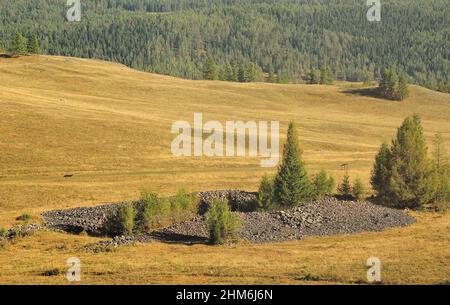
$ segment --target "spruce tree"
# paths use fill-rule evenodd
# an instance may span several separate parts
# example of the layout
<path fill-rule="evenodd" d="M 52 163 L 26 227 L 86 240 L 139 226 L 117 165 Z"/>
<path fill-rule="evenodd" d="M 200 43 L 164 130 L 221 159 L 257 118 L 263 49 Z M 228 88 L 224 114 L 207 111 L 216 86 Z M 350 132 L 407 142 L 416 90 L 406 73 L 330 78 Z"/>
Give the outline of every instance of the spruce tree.
<path fill-rule="evenodd" d="M 39 41 L 37 36 L 35 35 L 29 40 L 27 48 L 28 49 L 28 53 L 33 54 L 39 54 L 40 52 Z"/>
<path fill-rule="evenodd" d="M 380 94 L 384 97 L 387 98 L 388 92 L 388 87 L 390 76 L 390 74 L 388 70 L 387 69 L 383 69 L 381 76 L 381 79 L 379 85 Z"/>
<path fill-rule="evenodd" d="M 216 80 L 218 77 L 217 67 L 215 62 L 212 56 L 210 55 L 209 54 L 203 68 L 203 78 L 206 80 Z"/>
<path fill-rule="evenodd" d="M 391 70 L 389 74 L 388 82 L 387 87 L 388 85 L 387 92 L 387 98 L 392 100 L 396 100 L 398 95 L 398 85 L 399 87 L 398 81 L 398 77 L 397 73 L 393 70 Z"/>
<path fill-rule="evenodd" d="M 397 93 L 396 99 L 401 101 L 402 100 L 406 99 L 409 95 L 408 83 L 407 82 L 406 77 L 402 75 L 399 80 L 398 89 L 398 95 Z"/>
<path fill-rule="evenodd" d="M 311 84 L 319 84 L 320 80 L 320 76 L 317 70 L 316 70 L 312 68 L 311 67 L 310 72 L 308 78 L 308 83 Z"/>
<path fill-rule="evenodd" d="M 227 63 L 225 67 L 225 73 L 227 82 L 228 81 L 234 81 L 233 73 L 234 74 L 233 68 L 230 63 Z"/>
<path fill-rule="evenodd" d="M 272 83 L 276 82 L 275 81 L 275 77 L 273 68 L 272 65 L 269 69 L 267 82 Z"/>
<path fill-rule="evenodd" d="M 326 67 L 321 69 L 320 74 L 320 84 L 329 85 L 333 83 L 334 78 L 330 68 L 328 66 Z"/>
<path fill-rule="evenodd" d="M 253 63 L 249 63 L 245 72 L 245 81 L 248 82 L 252 82 L 256 80 L 257 76 L 257 74 L 255 66 Z"/>
<path fill-rule="evenodd" d="M 338 191 L 340 195 L 345 197 L 346 198 L 350 198 L 352 189 L 350 182 L 350 178 L 349 178 L 348 174 L 345 174 L 341 183 L 338 187 Z"/>
<path fill-rule="evenodd" d="M 361 201 L 364 199 L 365 195 L 365 187 L 361 179 L 357 178 L 354 183 L 352 187 L 352 195 L 356 200 Z"/>
<path fill-rule="evenodd" d="M 436 181 L 433 169 L 432 164 L 427 155 L 427 148 L 419 116 L 415 115 L 406 118 L 401 126 L 398 130 L 396 138 L 393 142 L 392 147 L 392 160 L 391 158 L 392 175 L 390 181 L 390 189 L 392 202 L 400 207 L 420 207 L 424 204 L 432 200 L 435 193 L 436 186 L 435 185 Z"/>
<path fill-rule="evenodd" d="M 258 204 L 260 209 L 263 210 L 269 210 L 273 208 L 274 206 L 274 184 L 273 179 L 271 179 L 266 175 L 264 175 L 261 181 L 260 186 L 258 192 Z"/>
<path fill-rule="evenodd" d="M 245 70 L 242 64 L 240 64 L 238 68 L 237 75 L 237 80 L 240 82 L 245 82 L 246 80 Z"/>
<path fill-rule="evenodd" d="M 18 33 L 20 32 L 16 33 L 11 44 L 11 50 L 12 54 L 17 55 L 25 55 L 27 52 L 27 41 L 25 37 L 20 33 Z"/>
<path fill-rule="evenodd" d="M 444 140 L 441 133 L 437 133 L 434 138 L 433 142 L 434 146 L 433 155 L 433 160 L 437 179 L 436 192 L 434 200 L 436 205 L 444 203 L 450 201 L 450 169 L 448 165 L 448 161 L 447 152 L 445 146 Z"/>
<path fill-rule="evenodd" d="M 326 172 L 327 171 L 322 170 L 315 176 L 314 177 L 312 183 L 311 191 L 311 195 L 313 199 L 319 200 L 326 196 L 331 194 L 333 191 L 335 185 L 334 180 L 331 176 L 329 178 L 328 176 Z"/>
<path fill-rule="evenodd" d="M 287 140 L 284 146 L 282 163 L 279 167 L 277 175 L 274 182 L 274 191 L 275 199 L 279 204 L 289 206 L 299 205 L 305 202 L 310 196 L 310 182 L 305 168 L 301 158 L 301 151 L 298 139 L 296 125 L 292 120 L 289 125 L 287 136 Z"/>
<path fill-rule="evenodd" d="M 377 197 L 383 201 L 389 198 L 390 189 L 391 169 L 391 151 L 387 143 L 383 143 L 378 152 L 376 156 L 371 178 L 371 182 L 372 188 L 376 193 Z"/>

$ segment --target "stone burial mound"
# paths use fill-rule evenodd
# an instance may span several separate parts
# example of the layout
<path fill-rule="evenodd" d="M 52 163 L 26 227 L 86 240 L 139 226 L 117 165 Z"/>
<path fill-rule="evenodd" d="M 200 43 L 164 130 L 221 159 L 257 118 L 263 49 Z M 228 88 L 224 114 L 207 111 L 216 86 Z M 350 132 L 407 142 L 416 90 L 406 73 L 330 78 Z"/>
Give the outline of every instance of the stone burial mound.
<path fill-rule="evenodd" d="M 208 242 L 208 233 L 204 216 L 210 204 L 216 199 L 227 199 L 235 214 L 240 218 L 241 224 L 239 238 L 255 243 L 271 242 L 301 239 L 308 236 L 322 236 L 363 232 L 375 232 L 390 228 L 407 226 L 415 222 L 414 218 L 408 215 L 403 211 L 380 206 L 366 202 L 344 201 L 332 197 L 317 201 L 311 201 L 301 206 L 288 209 L 266 212 L 256 211 L 257 205 L 257 194 L 240 191 L 212 191 L 198 193 L 199 203 L 198 215 L 192 219 L 187 221 L 176 223 L 166 228 L 147 233 L 131 236 L 117 236 L 113 239 L 102 243 L 115 246 L 137 242 L 149 242 L 153 240 L 168 242 L 194 243 L 199 242 L 203 243 Z M 91 235 L 98 236 L 112 235 L 108 231 L 110 221 L 117 213 L 119 207 L 126 203 L 116 203 L 116 204 L 51 211 L 43 214 L 45 227 L 77 234 L 84 231 Z"/>
<path fill-rule="evenodd" d="M 300 239 L 307 236 L 321 236 L 367 232 L 377 232 L 389 228 L 407 226 L 415 222 L 415 218 L 408 215 L 403 211 L 379 206 L 366 202 L 340 201 L 335 198 L 326 198 L 319 201 L 311 201 L 301 206 L 285 210 L 269 212 L 236 212 L 240 219 L 242 227 L 239 234 L 240 238 L 251 242 L 258 243 Z M 199 216 L 189 221 L 175 224 L 170 227 L 155 233 L 167 240 L 182 241 L 183 237 L 187 240 L 207 240 L 208 233 L 203 217 Z"/>
<path fill-rule="evenodd" d="M 210 191 L 197 193 L 200 201 L 199 208 L 199 215 L 204 215 L 215 200 L 223 199 L 228 201 L 232 211 L 248 212 L 252 212 L 258 209 L 258 192 L 247 192 L 239 190 L 218 190 L 216 191 Z"/>

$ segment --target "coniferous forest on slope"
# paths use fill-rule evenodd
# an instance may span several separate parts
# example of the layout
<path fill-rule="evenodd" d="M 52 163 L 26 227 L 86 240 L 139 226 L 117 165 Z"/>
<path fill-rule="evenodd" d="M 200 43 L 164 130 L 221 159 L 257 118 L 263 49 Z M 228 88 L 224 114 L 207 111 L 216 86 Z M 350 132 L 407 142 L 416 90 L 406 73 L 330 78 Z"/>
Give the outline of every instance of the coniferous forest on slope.
<path fill-rule="evenodd" d="M 384 68 L 391 68 L 407 76 L 409 81 L 436 90 L 449 92 L 450 24 L 449 4 L 447 0 L 382 0 L 382 22 L 369 22 L 366 17 L 367 7 L 365 0 L 250 0 L 246 1 L 230 0 L 82 0 L 82 22 L 67 22 L 65 16 L 67 9 L 65 0 L 18 0 L 12 1 L 0 0 L 0 47 L 8 49 L 16 32 L 20 32 L 29 38 L 37 35 L 42 53 L 47 54 L 94 58 L 116 61 L 141 70 L 193 79 L 202 79 L 204 75 L 204 66 L 211 58 L 217 66 L 219 78 L 226 79 L 230 69 L 237 74 L 238 70 L 253 65 L 257 81 L 271 74 L 290 82 L 306 82 L 311 70 L 329 67 L 336 78 L 341 80 L 358 81 L 370 79 L 379 79 Z"/>

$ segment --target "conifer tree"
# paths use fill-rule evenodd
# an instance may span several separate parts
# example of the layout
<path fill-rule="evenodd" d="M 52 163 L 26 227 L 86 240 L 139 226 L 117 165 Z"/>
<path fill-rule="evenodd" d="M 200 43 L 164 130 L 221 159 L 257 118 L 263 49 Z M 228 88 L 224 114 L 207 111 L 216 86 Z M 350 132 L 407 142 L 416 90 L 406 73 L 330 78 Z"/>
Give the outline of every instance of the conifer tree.
<path fill-rule="evenodd" d="M 238 68 L 237 75 L 237 80 L 240 82 L 245 82 L 246 80 L 245 70 L 242 64 L 240 64 Z"/>
<path fill-rule="evenodd" d="M 245 72 L 245 82 L 252 82 L 256 80 L 257 76 L 257 74 L 255 66 L 253 63 L 249 63 Z"/>
<path fill-rule="evenodd" d="M 371 182 L 372 188 L 376 193 L 379 198 L 384 201 L 389 197 L 390 190 L 391 168 L 391 152 L 388 143 L 383 143 L 378 152 L 376 156 L 371 178 Z"/>
<path fill-rule="evenodd" d="M 390 75 L 390 73 L 387 69 L 383 69 L 381 76 L 381 79 L 379 85 L 380 92 L 383 97 L 387 97 L 388 93 L 388 87 Z"/>
<path fill-rule="evenodd" d="M 273 208 L 274 204 L 274 184 L 273 179 L 271 179 L 266 175 L 264 175 L 261 181 L 258 193 L 258 204 L 260 209 L 265 210 L 269 210 Z"/>
<path fill-rule="evenodd" d="M 433 159 L 435 170 L 437 177 L 437 182 L 435 198 L 435 203 L 438 204 L 444 203 L 450 201 L 450 169 L 448 165 L 448 159 L 447 152 L 445 146 L 444 140 L 441 133 L 437 133 L 434 138 L 433 142 L 434 146 L 433 155 Z"/>
<path fill-rule="evenodd" d="M 329 85 L 333 83 L 334 78 L 330 68 L 327 65 L 326 67 L 321 69 L 320 74 L 320 84 Z"/>
<path fill-rule="evenodd" d="M 339 194 L 347 198 L 351 197 L 351 193 L 352 189 L 350 182 L 350 178 L 349 178 L 348 174 L 345 174 L 341 183 L 338 188 L 338 190 Z"/>
<path fill-rule="evenodd" d="M 319 84 L 320 80 L 320 76 L 317 70 L 316 70 L 312 68 L 311 67 L 308 78 L 308 83 L 311 84 Z"/>
<path fill-rule="evenodd" d="M 392 175 L 390 181 L 390 190 L 392 193 L 392 198 L 393 203 L 401 207 L 421 207 L 422 205 L 431 201 L 435 193 L 436 187 L 436 177 L 433 170 L 432 164 L 427 155 L 427 148 L 419 116 L 415 115 L 406 118 L 401 126 L 398 130 L 396 138 L 393 142 L 392 147 L 392 159 L 391 163 L 392 169 Z"/>
<path fill-rule="evenodd" d="M 276 82 L 275 81 L 275 77 L 272 65 L 269 69 L 267 82 L 272 83 Z"/>
<path fill-rule="evenodd" d="M 365 187 L 361 179 L 357 178 L 354 183 L 352 187 L 352 195 L 356 200 L 360 201 L 364 199 L 365 195 Z"/>
<path fill-rule="evenodd" d="M 406 77 L 402 75 L 399 80 L 398 89 L 398 95 L 397 93 L 396 99 L 401 101 L 402 100 L 406 99 L 409 95 L 408 83 L 407 82 Z"/>
<path fill-rule="evenodd" d="M 206 80 L 216 80 L 218 77 L 217 67 L 215 62 L 212 56 L 210 55 L 209 54 L 203 68 L 203 78 Z"/>
<path fill-rule="evenodd" d="M 387 84 L 388 88 L 387 89 L 387 98 L 394 100 L 397 99 L 398 93 L 398 77 L 397 73 L 393 70 L 391 70 L 389 74 L 389 76 Z"/>
<path fill-rule="evenodd" d="M 11 50 L 12 54 L 17 55 L 25 55 L 27 52 L 27 42 L 26 38 L 20 33 L 18 31 L 15 35 L 11 44 Z"/>
<path fill-rule="evenodd" d="M 35 35 L 28 41 L 27 50 L 28 48 L 28 53 L 33 54 L 38 54 L 40 53 L 40 49 L 38 37 Z"/>
<path fill-rule="evenodd" d="M 282 163 L 279 167 L 277 175 L 274 182 L 274 187 L 275 199 L 279 204 L 289 206 L 299 205 L 305 202 L 310 197 L 311 191 L 310 183 L 307 172 L 301 159 L 301 151 L 298 139 L 296 125 L 292 120 L 289 125 L 287 136 L 287 140 L 284 146 Z"/>
<path fill-rule="evenodd" d="M 312 198 L 317 199 L 315 200 L 321 199 L 327 195 L 330 195 L 333 191 L 335 184 L 334 179 L 330 176 L 329 178 L 328 176 L 326 172 L 327 171 L 322 170 L 315 176 L 314 177 L 312 183 L 311 194 Z"/>

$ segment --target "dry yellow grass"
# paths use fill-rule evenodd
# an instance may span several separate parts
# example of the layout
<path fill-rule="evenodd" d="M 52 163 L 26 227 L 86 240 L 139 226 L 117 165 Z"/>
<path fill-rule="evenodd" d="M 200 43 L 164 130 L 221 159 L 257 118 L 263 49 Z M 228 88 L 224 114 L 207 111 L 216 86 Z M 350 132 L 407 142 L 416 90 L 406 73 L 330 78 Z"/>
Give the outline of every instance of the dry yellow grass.
<path fill-rule="evenodd" d="M 435 132 L 442 132 L 445 139 L 450 144 L 450 96 L 412 85 L 410 98 L 401 103 L 350 94 L 346 91 L 355 84 L 341 83 L 331 86 L 285 85 L 254 83 L 246 84 L 184 80 L 135 71 L 121 65 L 98 61 L 59 57 L 39 56 L 0 60 L 0 226 L 10 226 L 21 213 L 28 212 L 36 217 L 44 210 L 135 199 L 143 187 L 164 193 L 173 193 L 177 188 L 184 187 L 191 191 L 230 188 L 255 190 L 262 174 L 275 171 L 259 168 L 259 158 L 176 158 L 171 155 L 170 146 L 173 136 L 169 130 L 174 121 L 185 120 L 192 122 L 194 112 L 202 112 L 205 120 L 280 120 L 283 133 L 290 119 L 297 120 L 307 168 L 312 174 L 322 168 L 331 172 L 338 181 L 341 177 L 340 163 L 350 163 L 350 176 L 363 178 L 367 184 L 374 156 L 382 141 L 391 139 L 404 117 L 413 113 L 420 113 L 429 142 Z M 65 264 L 65 256 L 75 253 L 83 259 L 91 272 L 85 275 L 87 282 L 126 282 L 177 283 L 181 282 L 292 283 L 305 272 L 343 282 L 353 282 L 363 277 L 364 259 L 370 249 L 379 249 L 387 261 L 388 282 L 441 282 L 449 279 L 449 269 L 442 266 L 449 261 L 448 243 L 449 215 L 441 217 L 433 214 L 419 214 L 419 223 L 412 228 L 394 230 L 384 233 L 320 239 L 261 246 L 240 245 L 236 250 L 194 245 L 196 255 L 192 257 L 192 247 L 158 244 L 126 248 L 110 254 L 89 255 L 72 248 L 93 239 L 50 233 L 40 233 L 0 252 L 0 282 L 64 282 L 61 278 L 40 277 L 34 273 L 49 266 Z M 222 258 L 226 259 L 222 269 L 212 266 Z M 418 263 L 426 264 L 416 274 L 412 271 Z M 74 173 L 73 179 L 63 179 L 64 173 Z M 436 232 L 439 238 L 430 233 Z"/>
<path fill-rule="evenodd" d="M 256 245 L 241 244 L 235 247 L 196 245 L 192 246 L 156 243 L 119 248 L 114 252 L 93 254 L 82 251 L 82 246 L 97 241 L 93 238 L 46 232 L 41 232 L 34 236 L 22 239 L 0 251 L 0 283 L 10 283 L 67 284 L 65 277 L 67 258 L 74 256 L 80 258 L 82 271 L 82 284 L 283 284 L 340 284 L 367 283 L 365 263 L 369 257 L 377 257 L 381 259 L 382 280 L 384 284 L 448 284 L 450 280 L 450 214 L 414 213 L 419 222 L 407 228 L 391 229 L 381 233 L 365 233 L 361 234 L 318 238 L 309 238 L 304 240 L 272 244 Z M 61 271 L 60 275 L 50 277 L 41 275 L 44 271 L 56 269 Z"/>

